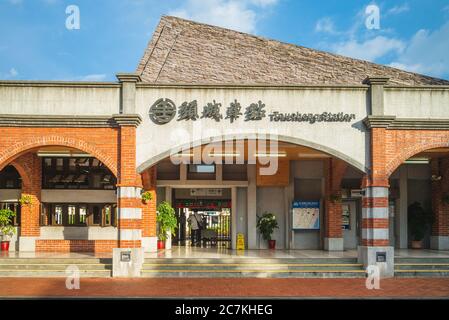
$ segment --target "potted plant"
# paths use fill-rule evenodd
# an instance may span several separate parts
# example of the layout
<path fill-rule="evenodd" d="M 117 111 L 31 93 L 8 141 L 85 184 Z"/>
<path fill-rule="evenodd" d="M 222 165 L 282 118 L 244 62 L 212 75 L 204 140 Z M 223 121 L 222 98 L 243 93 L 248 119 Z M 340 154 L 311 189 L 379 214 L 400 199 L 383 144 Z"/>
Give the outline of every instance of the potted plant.
<path fill-rule="evenodd" d="M 9 251 L 9 246 L 11 237 L 15 234 L 16 230 L 14 226 L 12 224 L 12 219 L 15 215 L 15 213 L 11 210 L 7 209 L 4 209 L 0 210 L 0 232 L 2 236 L 1 247 L 1 251 Z"/>
<path fill-rule="evenodd" d="M 274 231 L 274 229 L 279 228 L 278 223 L 274 214 L 272 213 L 265 212 L 261 217 L 258 217 L 257 226 L 258 229 L 260 233 L 261 233 L 264 240 L 268 241 L 268 245 L 269 249 L 275 249 L 276 244 L 276 240 L 272 240 L 271 237 Z"/>
<path fill-rule="evenodd" d="M 175 213 L 175 211 L 171 205 L 168 202 L 164 201 L 158 205 L 157 210 L 157 216 L 156 220 L 158 223 L 159 228 L 158 233 L 158 249 L 165 249 L 165 242 L 168 236 L 171 236 L 175 231 L 177 227 L 177 219 Z"/>
<path fill-rule="evenodd" d="M 148 204 L 148 202 L 152 200 L 152 193 L 150 191 L 146 191 L 141 194 L 142 201 L 146 204 Z"/>
<path fill-rule="evenodd" d="M 342 202 L 342 195 L 340 194 L 332 194 L 329 196 L 329 200 L 333 203 L 338 203 Z"/>
<path fill-rule="evenodd" d="M 412 249 L 423 249 L 423 241 L 425 234 L 426 230 L 432 221 L 432 214 L 428 212 L 423 208 L 419 202 L 413 202 L 408 208 L 408 225 L 410 229 L 410 233 L 412 238 L 411 245 Z"/>
<path fill-rule="evenodd" d="M 31 205 L 32 203 L 32 199 L 31 195 L 22 195 L 20 199 L 19 200 L 19 204 L 20 202 L 21 206 L 27 205 Z"/>

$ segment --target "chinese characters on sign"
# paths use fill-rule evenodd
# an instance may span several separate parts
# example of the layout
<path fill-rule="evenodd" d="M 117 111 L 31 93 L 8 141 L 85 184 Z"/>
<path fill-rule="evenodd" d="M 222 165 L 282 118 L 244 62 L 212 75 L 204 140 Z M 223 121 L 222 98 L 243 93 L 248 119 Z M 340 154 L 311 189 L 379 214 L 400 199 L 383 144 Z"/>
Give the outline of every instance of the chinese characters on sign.
<path fill-rule="evenodd" d="M 169 122 L 177 115 L 177 121 L 195 121 L 198 119 L 211 119 L 217 122 L 223 121 L 222 104 L 214 100 L 208 103 L 202 108 L 201 115 L 199 113 L 197 100 L 183 102 L 178 109 L 172 100 L 160 98 L 151 107 L 149 113 L 150 119 L 155 123 L 161 125 Z M 267 119 L 271 122 L 305 122 L 311 124 L 319 122 L 350 122 L 355 119 L 355 114 L 349 114 L 341 112 L 337 113 L 327 112 L 312 114 L 314 113 L 301 113 L 297 112 L 289 113 L 283 113 L 276 111 L 269 113 Z M 259 121 L 267 117 L 264 103 L 260 100 L 256 103 L 252 103 L 243 110 L 241 104 L 235 99 L 226 107 L 224 119 L 233 123 L 242 116 L 245 122 L 252 121 Z"/>

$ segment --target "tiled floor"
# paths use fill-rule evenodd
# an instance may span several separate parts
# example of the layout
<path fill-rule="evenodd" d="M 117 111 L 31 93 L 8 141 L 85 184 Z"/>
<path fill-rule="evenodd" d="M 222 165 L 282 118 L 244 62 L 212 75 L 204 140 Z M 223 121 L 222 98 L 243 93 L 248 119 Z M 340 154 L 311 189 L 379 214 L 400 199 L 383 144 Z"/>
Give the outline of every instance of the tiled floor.
<path fill-rule="evenodd" d="M 440 298 L 449 298 L 449 279 L 438 278 L 426 279 L 388 279 L 380 280 L 380 290 L 367 290 L 365 279 L 257 279 L 253 278 L 241 279 L 228 279 L 218 278 L 213 280 L 197 278 L 155 279 L 147 278 L 125 279 L 99 279 L 91 278 L 81 279 L 79 290 L 67 290 L 65 278 L 49 278 L 45 279 L 23 278 L 0 278 L 0 297 L 151 297 L 294 297 L 298 298 L 305 297 L 374 298 L 396 297 L 421 298 L 427 297 Z"/>
<path fill-rule="evenodd" d="M 215 259 L 226 258 L 315 258 L 353 258 L 357 257 L 357 250 L 351 250 L 340 252 L 330 252 L 319 250 L 251 250 L 239 251 L 220 248 L 175 247 L 170 250 L 163 250 L 156 253 L 145 253 L 145 258 L 211 258 Z M 0 252 L 0 258 L 71 258 L 75 259 L 82 258 L 112 258 L 112 253 L 64 253 L 32 252 L 8 252 L 10 253 Z M 449 258 L 449 251 L 423 250 L 399 249 L 395 250 L 395 257 L 436 257 Z"/>
<path fill-rule="evenodd" d="M 354 250 L 341 252 L 330 252 L 319 250 L 247 250 L 241 251 L 217 248 L 180 247 L 174 247 L 170 250 L 164 250 L 157 253 L 146 253 L 144 257 L 149 258 L 210 258 L 214 259 L 227 258 L 282 258 L 353 258 L 357 257 L 357 251 Z"/>

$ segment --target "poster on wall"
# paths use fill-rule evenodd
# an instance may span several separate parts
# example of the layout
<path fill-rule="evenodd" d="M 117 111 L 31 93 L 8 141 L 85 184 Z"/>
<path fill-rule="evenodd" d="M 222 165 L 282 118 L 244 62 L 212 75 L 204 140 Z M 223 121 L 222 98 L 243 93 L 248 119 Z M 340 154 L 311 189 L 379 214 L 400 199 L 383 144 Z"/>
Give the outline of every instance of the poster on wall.
<path fill-rule="evenodd" d="M 320 229 L 320 201 L 294 201 L 292 205 L 293 210 L 292 229 L 303 229 L 316 230 Z"/>

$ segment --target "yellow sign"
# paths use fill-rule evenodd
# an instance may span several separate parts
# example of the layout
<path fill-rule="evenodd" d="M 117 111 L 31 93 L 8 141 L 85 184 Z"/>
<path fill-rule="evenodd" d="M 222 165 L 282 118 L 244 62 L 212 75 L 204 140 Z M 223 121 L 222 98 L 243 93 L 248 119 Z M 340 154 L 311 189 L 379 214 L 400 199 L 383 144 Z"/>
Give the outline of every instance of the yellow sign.
<path fill-rule="evenodd" d="M 237 250 L 245 250 L 245 244 L 244 235 L 240 233 L 238 234 L 237 235 Z"/>

